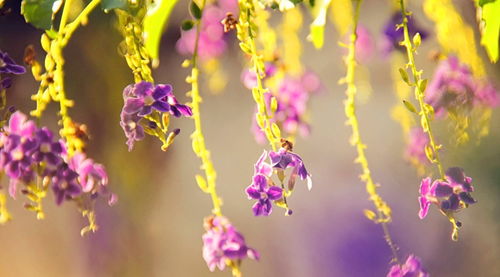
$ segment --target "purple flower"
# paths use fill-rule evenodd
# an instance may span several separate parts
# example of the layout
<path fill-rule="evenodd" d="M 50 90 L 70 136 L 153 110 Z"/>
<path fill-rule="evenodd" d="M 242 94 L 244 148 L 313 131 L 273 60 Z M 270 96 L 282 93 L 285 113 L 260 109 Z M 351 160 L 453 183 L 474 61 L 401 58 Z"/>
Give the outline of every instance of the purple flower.
<path fill-rule="evenodd" d="M 402 23 L 402 16 L 400 12 L 396 12 L 385 25 L 383 32 L 385 38 L 383 47 L 383 51 L 386 55 L 391 52 L 395 49 L 402 51 L 405 49 L 401 46 L 400 43 L 404 38 L 404 33 L 403 28 L 397 28 L 396 26 Z M 422 40 L 426 39 L 428 35 L 427 31 L 426 31 L 416 24 L 412 17 L 407 17 L 408 21 L 407 23 L 410 39 L 417 33 L 419 33 Z"/>
<path fill-rule="evenodd" d="M 0 52 L 0 73 L 15 74 L 24 74 L 26 71 L 24 67 L 15 63 L 9 56 L 8 54 L 1 51 Z"/>
<path fill-rule="evenodd" d="M 271 201 L 281 199 L 282 197 L 283 190 L 276 186 L 268 186 L 266 175 L 258 174 L 253 177 L 253 182 L 246 190 L 249 199 L 255 199 L 259 201 L 254 204 L 252 209 L 256 217 L 261 215 L 268 216 L 272 211 L 272 205 Z"/>
<path fill-rule="evenodd" d="M 124 96 L 125 104 L 123 108 L 123 111 L 128 114 L 136 114 L 141 117 L 151 114 L 152 110 L 154 109 L 160 112 L 166 112 L 170 111 L 170 106 L 166 100 L 167 94 L 171 93 L 172 89 L 171 85 L 159 85 L 155 87 L 149 82 L 143 81 L 136 84 L 131 87 L 131 84 L 124 89 Z"/>
<path fill-rule="evenodd" d="M 203 244 L 203 257 L 210 271 L 214 271 L 216 267 L 224 271 L 227 261 L 233 261 L 238 263 L 243 259 L 247 257 L 258 260 L 259 259 L 259 255 L 257 251 L 247 246 L 243 236 L 231 224 L 226 217 L 220 216 L 212 216 L 205 219 L 205 224 L 206 233 L 202 236 Z"/>
<path fill-rule="evenodd" d="M 468 207 L 468 205 L 476 203 L 476 201 L 470 194 L 474 189 L 471 183 L 472 179 L 469 177 L 465 176 L 463 169 L 456 167 L 447 169 L 446 174 L 446 180 L 435 180 L 433 183 L 431 177 L 424 178 L 421 183 L 419 200 L 420 206 L 419 216 L 422 220 L 427 215 L 429 208 L 432 203 L 438 205 L 443 212 L 448 213 L 455 212 L 464 208 Z"/>
<path fill-rule="evenodd" d="M 34 161 L 38 163 L 44 162 L 46 169 L 46 175 L 51 175 L 63 161 L 61 157 L 64 150 L 60 142 L 58 141 L 54 141 L 52 132 L 48 128 L 44 127 L 38 130 L 37 130 L 35 135 L 37 144 L 37 149 L 33 156 Z"/>
<path fill-rule="evenodd" d="M 238 15 L 238 5 L 236 0 L 226 0 L 222 1 L 217 1 L 218 5 L 210 4 L 205 6 L 202 16 L 201 30 L 198 43 L 198 55 L 203 62 L 221 56 L 227 48 L 227 36 L 224 32 L 224 28 L 221 22 L 229 11 L 234 15 Z M 196 34 L 196 30 L 194 28 L 187 31 L 181 30 L 181 38 L 177 41 L 176 46 L 177 51 L 181 54 L 191 56 L 194 51 Z"/>
<path fill-rule="evenodd" d="M 0 91 L 1 91 L 10 87 L 11 87 L 12 83 L 12 79 L 8 77 L 7 77 L 3 79 L 0 79 Z"/>
<path fill-rule="evenodd" d="M 499 104 L 499 100 L 498 95 L 493 85 L 484 80 L 475 78 L 468 66 L 462 63 L 455 56 L 451 56 L 440 62 L 426 90 L 426 96 L 425 101 L 429 104 L 433 106 L 437 117 L 441 117 L 445 116 L 447 112 L 456 112 L 460 110 L 470 111 L 475 106 L 481 106 L 494 107 Z"/>
<path fill-rule="evenodd" d="M 91 159 L 86 157 L 85 153 L 77 152 L 70 159 L 68 165 L 71 170 L 75 171 L 78 175 L 78 181 L 84 193 L 91 193 L 92 197 L 104 196 L 108 198 L 108 203 L 110 206 L 117 202 L 117 196 L 114 194 L 109 192 L 107 188 L 108 180 L 108 176 L 106 171 L 103 165 L 96 163 Z"/>
<path fill-rule="evenodd" d="M 185 116 L 191 116 L 192 114 L 191 108 L 185 105 L 179 104 L 177 100 L 173 94 L 171 85 L 165 85 L 161 84 L 154 86 L 151 82 L 142 81 L 134 85 L 129 85 L 123 90 L 124 106 L 121 112 L 120 120 L 120 124 L 126 135 L 128 148 L 131 152 L 135 141 L 138 141 L 144 138 L 144 128 L 139 124 L 142 118 L 149 115 L 155 110 L 160 113 L 164 113 L 168 112 L 176 117 Z"/>
<path fill-rule="evenodd" d="M 302 158 L 297 154 L 287 150 L 285 148 L 281 148 L 276 152 L 270 151 L 269 155 L 271 162 L 272 167 L 281 170 L 286 170 L 288 167 L 293 169 L 290 177 L 289 178 L 288 187 L 292 190 L 295 183 L 296 177 L 299 176 L 303 180 L 307 180 L 307 186 L 310 191 L 312 187 L 312 182 L 311 175 L 307 171 L 303 162 Z"/>
<path fill-rule="evenodd" d="M 82 191 L 80 186 L 78 183 L 78 174 L 73 170 L 69 168 L 67 164 L 63 164 L 52 179 L 52 188 L 56 198 L 56 204 L 59 205 L 65 200 L 70 200 L 80 195 Z"/>
<path fill-rule="evenodd" d="M 422 128 L 417 127 L 412 129 L 409 134 L 409 139 L 408 144 L 406 150 L 406 156 L 412 161 L 417 162 L 421 164 L 426 164 L 429 162 L 425 153 L 425 148 L 429 141 L 427 134 L 423 132 Z"/>
<path fill-rule="evenodd" d="M 127 138 L 126 144 L 128 145 L 128 149 L 130 152 L 133 148 L 135 142 L 143 139 L 145 135 L 144 133 L 144 129 L 139 122 L 142 118 L 135 114 L 128 114 L 122 110 L 121 115 L 120 125 L 124 131 Z"/>
<path fill-rule="evenodd" d="M 368 29 L 361 25 L 359 25 L 356 32 L 357 36 L 357 38 L 355 46 L 356 55 L 356 59 L 362 63 L 366 63 L 370 58 L 373 54 L 375 46 L 374 45 L 374 41 L 371 34 Z"/>
<path fill-rule="evenodd" d="M 423 269 L 421 262 L 419 258 L 413 255 L 409 255 L 404 265 L 396 265 L 392 266 L 388 274 L 387 273 L 387 277 L 427 277 L 431 276 Z"/>

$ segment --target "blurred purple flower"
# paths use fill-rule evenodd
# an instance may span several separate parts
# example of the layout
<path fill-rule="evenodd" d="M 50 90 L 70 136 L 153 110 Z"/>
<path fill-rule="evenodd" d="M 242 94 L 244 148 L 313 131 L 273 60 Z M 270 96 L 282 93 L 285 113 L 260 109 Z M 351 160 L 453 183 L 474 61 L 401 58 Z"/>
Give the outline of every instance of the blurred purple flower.
<path fill-rule="evenodd" d="M 23 66 L 17 64 L 10 58 L 8 54 L 3 52 L 0 49 L 0 73 L 15 74 L 23 74 L 27 71 L 26 70 Z"/>
<path fill-rule="evenodd" d="M 425 153 L 425 148 L 429 141 L 427 134 L 423 132 L 422 128 L 417 127 L 410 130 L 409 135 L 409 139 L 408 144 L 406 150 L 406 155 L 410 160 L 415 161 L 422 164 L 426 164 L 429 162 Z"/>
<path fill-rule="evenodd" d="M 387 277 L 427 277 L 431 276 L 423 269 L 421 262 L 419 258 L 413 255 L 409 255 L 404 265 L 396 265 L 392 266 L 388 274 L 387 273 Z"/>
<path fill-rule="evenodd" d="M 400 12 L 395 12 L 390 19 L 384 26 L 384 30 L 383 31 L 384 37 L 382 49 L 384 54 L 388 54 L 395 49 L 402 51 L 404 51 L 405 48 L 400 45 L 400 42 L 404 40 L 404 35 L 403 28 L 397 28 L 397 24 L 398 25 L 402 23 L 402 16 Z M 408 21 L 407 23 L 410 39 L 412 39 L 415 34 L 419 33 L 423 42 L 428 36 L 428 32 L 420 27 L 414 20 L 412 16 L 407 17 Z"/>
<path fill-rule="evenodd" d="M 124 131 L 127 138 L 128 151 L 132 150 L 135 142 L 143 139 L 145 135 L 144 133 L 144 129 L 139 122 L 142 118 L 135 114 L 128 114 L 122 109 L 121 116 L 120 125 Z"/>
<path fill-rule="evenodd" d="M 224 32 L 224 28 L 221 22 L 229 11 L 236 16 L 238 13 L 238 5 L 236 0 L 225 0 L 223 1 L 218 1 L 217 5 L 213 4 L 209 4 L 205 7 L 202 15 L 201 30 L 198 43 L 198 54 L 201 60 L 208 60 L 212 58 L 216 58 L 223 54 L 227 47 L 226 36 Z M 181 37 L 176 44 L 176 48 L 179 53 L 183 55 L 192 55 L 194 51 L 196 34 L 195 28 L 187 31 L 181 30 Z"/>
<path fill-rule="evenodd" d="M 80 185 L 78 183 L 78 174 L 73 170 L 69 168 L 67 164 L 63 164 L 58 170 L 54 177 L 52 179 L 52 188 L 56 198 L 56 204 L 61 205 L 64 200 L 70 200 L 74 198 L 79 196 L 82 192 Z"/>
<path fill-rule="evenodd" d="M 499 100 L 497 92 L 493 86 L 486 81 L 475 78 L 467 65 L 463 64 L 454 56 L 451 56 L 440 62 L 435 72 L 432 80 L 425 91 L 426 95 L 425 101 L 433 106 L 437 117 L 445 116 L 447 111 L 454 112 L 461 110 L 469 111 L 475 106 L 480 105 L 490 107 L 498 106 Z"/>
<path fill-rule="evenodd" d="M 10 87 L 11 87 L 12 83 L 12 79 L 8 77 L 7 77 L 3 79 L 0 79 L 0 91 L 4 90 L 2 89 L 6 89 Z"/>
<path fill-rule="evenodd" d="M 419 200 L 420 206 L 419 216 L 422 220 L 427 215 L 430 205 L 433 203 L 439 206 L 444 213 L 455 212 L 461 209 L 468 207 L 468 205 L 476 203 L 470 194 L 474 189 L 471 183 L 472 179 L 469 177 L 465 176 L 463 169 L 456 167 L 451 167 L 446 172 L 446 180 L 435 180 L 433 183 L 431 177 L 424 178 L 421 183 Z"/>
<path fill-rule="evenodd" d="M 243 259 L 247 257 L 258 260 L 259 259 L 259 255 L 257 251 L 247 246 L 243 237 L 233 226 L 225 216 L 211 216 L 205 219 L 205 224 L 206 233 L 202 236 L 203 244 L 203 257 L 210 271 L 214 271 L 216 267 L 220 270 L 224 270 L 228 261 L 232 261 L 238 263 Z"/>
<path fill-rule="evenodd" d="M 253 177 L 253 183 L 247 187 L 246 192 L 249 199 L 255 199 L 259 201 L 254 204 L 252 209 L 255 216 L 261 216 L 259 215 L 268 216 L 272 211 L 272 205 L 271 201 L 281 199 L 283 191 L 282 188 L 275 186 L 269 186 L 267 180 L 266 175 L 258 174 Z"/>
<path fill-rule="evenodd" d="M 59 141 L 54 141 L 53 134 L 48 128 L 44 127 L 38 130 L 37 130 L 35 134 L 38 146 L 36 151 L 33 155 L 33 159 L 38 163 L 43 162 L 45 163 L 46 175 L 52 175 L 60 164 L 63 162 L 61 156 L 63 152 L 63 147 Z"/>
<path fill-rule="evenodd" d="M 362 63 L 366 63 L 370 58 L 373 54 L 374 50 L 374 41 L 370 32 L 364 26 L 360 25 L 359 25 L 356 32 L 357 36 L 356 44 L 355 45 L 356 59 Z"/>

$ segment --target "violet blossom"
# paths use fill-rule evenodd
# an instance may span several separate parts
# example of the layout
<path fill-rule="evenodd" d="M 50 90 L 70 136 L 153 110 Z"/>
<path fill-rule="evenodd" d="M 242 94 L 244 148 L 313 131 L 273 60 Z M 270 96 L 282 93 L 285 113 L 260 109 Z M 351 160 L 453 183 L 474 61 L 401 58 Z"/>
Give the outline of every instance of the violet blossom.
<path fill-rule="evenodd" d="M 401 46 L 400 43 L 404 38 L 404 31 L 402 27 L 398 28 L 397 26 L 401 24 L 403 19 L 400 12 L 395 12 L 389 20 L 384 26 L 383 32 L 384 36 L 382 50 L 384 54 L 388 54 L 395 49 L 400 51 L 404 51 L 404 47 Z M 407 23 L 410 40 L 418 32 L 423 42 L 428 36 L 427 31 L 423 29 L 414 21 L 413 17 L 409 16 L 407 18 L 408 22 Z"/>
<path fill-rule="evenodd" d="M 426 133 L 423 132 L 422 128 L 418 127 L 414 127 L 416 128 L 411 129 L 409 133 L 409 137 L 408 144 L 406 150 L 406 156 L 412 161 L 417 162 L 421 164 L 425 164 L 429 162 L 425 152 L 425 148 L 429 143 L 429 139 Z"/>
<path fill-rule="evenodd" d="M 229 221 L 225 216 L 211 216 L 205 219 L 205 225 L 206 233 L 202 235 L 203 245 L 202 251 L 204 260 L 206 261 L 209 270 L 213 272 L 217 267 L 220 270 L 224 270 L 229 261 L 238 263 L 246 257 L 257 260 L 259 259 L 259 255 L 257 251 L 247 246 L 244 238 Z"/>
<path fill-rule="evenodd" d="M 404 265 L 393 265 L 387 275 L 387 277 L 428 277 L 430 276 L 422 266 L 420 258 L 417 257 L 413 255 L 409 255 Z"/>
<path fill-rule="evenodd" d="M 144 138 L 144 127 L 140 125 L 142 118 L 146 117 L 154 111 L 161 113 L 169 113 L 175 117 L 186 116 L 192 116 L 192 109 L 186 105 L 180 104 L 172 92 L 172 86 L 167 84 L 161 84 L 154 86 L 151 82 L 141 81 L 139 83 L 125 87 L 123 94 L 124 104 L 120 116 L 120 124 L 127 138 L 128 151 L 131 151 L 135 142 Z M 150 120 L 145 123 L 150 125 Z"/>
<path fill-rule="evenodd" d="M 23 66 L 16 64 L 13 59 L 11 59 L 7 53 L 3 52 L 0 49 L 0 73 L 13 74 L 20 75 L 18 74 L 23 74 L 27 71 L 26 70 Z"/>
<path fill-rule="evenodd" d="M 274 186 L 268 184 L 266 176 L 258 174 L 253 177 L 253 182 L 246 190 L 249 199 L 254 199 L 258 200 L 252 208 L 253 212 L 255 216 L 261 216 L 259 215 L 268 216 L 272 211 L 272 201 L 281 199 L 283 192 L 282 188 Z"/>
<path fill-rule="evenodd" d="M 229 12 L 235 15 L 238 15 L 238 2 L 235 0 L 225 0 L 223 1 L 218 1 L 217 4 L 207 4 L 203 12 L 201 22 L 201 29 L 198 42 L 198 56 L 204 61 L 221 56 L 227 50 L 227 44 L 226 40 L 227 36 L 224 31 L 224 27 L 221 21 L 225 18 L 227 13 Z M 176 46 L 177 51 L 181 54 L 191 56 L 194 51 L 196 36 L 196 31 L 194 28 L 187 31 L 181 30 L 181 38 L 177 41 Z"/>
<path fill-rule="evenodd" d="M 476 106 L 496 107 L 500 102 L 497 92 L 493 86 L 485 80 L 479 79 L 474 76 L 468 66 L 462 63 L 455 56 L 451 56 L 440 62 L 434 74 L 433 78 L 427 87 L 425 101 L 429 104 L 433 106 L 437 117 L 442 117 L 446 115 L 446 111 L 454 113 L 460 110 L 469 111 Z"/>
<path fill-rule="evenodd" d="M 55 195 L 57 206 L 66 200 L 71 200 L 88 193 L 92 199 L 100 195 L 110 196 L 108 203 L 116 202 L 116 196 L 110 193 L 106 187 L 108 182 L 107 175 L 103 166 L 95 163 L 91 159 L 87 159 L 83 153 L 76 153 L 69 158 L 64 142 L 56 140 L 52 132 L 46 127 L 38 128 L 32 120 L 28 120 L 27 116 L 17 110 L 11 116 L 8 124 L 0 134 L 0 168 L 9 178 L 9 193 L 14 198 L 19 184 L 30 185 L 38 178 L 52 181 L 52 189 Z"/>
<path fill-rule="evenodd" d="M 425 218 L 432 203 L 437 204 L 444 213 L 452 213 L 467 207 L 469 205 L 477 202 L 473 199 L 470 193 L 473 192 L 472 179 L 464 174 L 463 168 L 453 167 L 446 170 L 446 180 L 438 180 L 432 181 L 431 177 L 424 178 L 421 183 L 419 200 L 420 206 L 419 216 L 421 219 Z"/>
<path fill-rule="evenodd" d="M 271 151 L 269 152 L 269 156 L 271 160 L 272 167 L 278 170 L 285 170 L 288 168 L 292 168 L 292 172 L 289 178 L 288 185 L 289 190 L 293 190 L 297 175 L 302 180 L 307 180 L 307 186 L 308 190 L 312 190 L 312 182 L 311 175 L 307 171 L 304 164 L 302 159 L 299 155 L 288 150 L 284 148 L 280 148 L 277 152 Z"/>

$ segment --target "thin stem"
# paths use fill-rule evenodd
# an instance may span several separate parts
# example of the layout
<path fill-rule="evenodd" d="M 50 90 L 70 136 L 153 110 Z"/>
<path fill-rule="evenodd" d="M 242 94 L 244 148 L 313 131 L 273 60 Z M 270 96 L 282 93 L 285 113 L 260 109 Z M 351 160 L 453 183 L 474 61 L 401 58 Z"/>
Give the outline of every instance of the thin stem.
<path fill-rule="evenodd" d="M 408 60 L 407 66 L 410 67 L 413 77 L 415 89 L 415 97 L 419 103 L 420 112 L 419 113 L 424 131 L 428 134 L 429 140 L 429 144 L 432 150 L 433 158 L 431 162 L 436 164 L 440 175 L 440 179 L 445 179 L 445 175 L 439 153 L 439 147 L 436 143 L 431 130 L 430 119 L 431 115 L 426 107 L 425 98 L 425 88 L 421 85 L 425 82 L 421 78 L 421 72 L 418 71 L 415 64 L 414 51 L 415 49 L 409 35 L 407 12 L 405 7 L 404 0 L 399 0 L 400 4 L 403 22 L 402 23 L 404 38 L 402 44 L 406 49 Z"/>
<path fill-rule="evenodd" d="M 62 31 L 64 31 L 64 38 L 62 41 L 62 45 L 66 45 L 69 39 L 72 35 L 74 31 L 78 28 L 78 26 L 85 22 L 88 16 L 93 10 L 99 4 L 101 0 L 92 0 L 72 22 L 66 26 L 66 29 Z M 58 31 L 61 32 L 61 29 Z M 66 1 L 70 1 L 72 0 L 68 0 Z"/>
<path fill-rule="evenodd" d="M 385 202 L 377 192 L 377 187 L 372 178 L 365 152 L 366 145 L 361 141 L 359 125 L 356 113 L 355 98 L 357 90 L 355 83 L 355 70 L 356 66 L 355 53 L 355 47 L 357 39 L 357 29 L 361 0 L 356 0 L 354 3 L 355 7 L 353 28 L 348 47 L 348 53 L 346 59 L 347 72 L 344 81 L 347 85 L 346 93 L 347 97 L 344 103 L 345 107 L 345 113 L 348 119 L 347 124 L 351 126 L 352 131 L 351 144 L 356 147 L 357 155 L 356 162 L 360 164 L 362 171 L 361 180 L 365 182 L 366 190 L 369 195 L 371 200 L 375 206 L 377 215 L 376 222 L 381 224 L 384 234 L 385 239 L 391 250 L 394 261 L 399 264 L 397 249 L 390 235 L 387 224 L 391 219 L 391 209 Z"/>
<path fill-rule="evenodd" d="M 60 21 L 59 29 L 59 33 L 62 33 L 66 25 L 67 19 L 68 21 L 69 12 L 71 5 L 72 0 L 64 0 L 64 4 L 62 14 Z"/>
<path fill-rule="evenodd" d="M 216 191 L 216 172 L 210 157 L 210 154 L 205 145 L 205 139 L 202 132 L 202 128 L 200 112 L 200 104 L 202 100 L 199 91 L 199 70 L 197 66 L 198 49 L 199 43 L 199 38 L 201 30 L 201 19 L 196 20 L 196 30 L 195 45 L 192 60 L 192 70 L 190 80 L 192 88 L 190 93 L 192 100 L 191 106 L 193 114 L 192 117 L 195 123 L 195 130 L 193 134 L 192 133 L 193 145 L 195 142 L 197 146 L 194 150 L 196 155 L 202 160 L 202 164 L 201 168 L 204 169 L 206 181 L 207 181 L 207 192 L 211 197 L 213 205 L 213 213 L 218 216 L 222 216 L 221 209 L 221 202 Z M 205 0 L 203 0 L 201 10 L 203 12 L 205 5 Z"/>

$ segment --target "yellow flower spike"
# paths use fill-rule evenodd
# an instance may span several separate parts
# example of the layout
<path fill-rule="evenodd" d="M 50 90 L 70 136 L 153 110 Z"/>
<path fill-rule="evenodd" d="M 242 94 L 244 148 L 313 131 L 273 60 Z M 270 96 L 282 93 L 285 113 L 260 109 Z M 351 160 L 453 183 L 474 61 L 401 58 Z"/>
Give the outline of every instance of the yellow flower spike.
<path fill-rule="evenodd" d="M 330 18 L 334 25 L 340 36 L 341 37 L 347 35 L 353 23 L 352 19 L 353 17 L 352 0 L 331 0 L 331 3 L 329 13 Z"/>
<path fill-rule="evenodd" d="M 390 235 L 386 224 L 391 221 L 391 209 L 382 199 L 377 192 L 378 184 L 375 184 L 372 178 L 365 152 L 366 146 L 361 139 L 358 119 L 356 113 L 355 98 L 356 100 L 357 87 L 355 83 L 356 64 L 355 53 L 355 46 L 357 38 L 356 34 L 361 0 L 356 0 L 352 2 L 355 7 L 353 17 L 353 24 L 349 42 L 348 53 L 345 61 L 347 69 L 345 80 L 347 87 L 346 94 L 347 98 L 344 102 L 346 116 L 348 125 L 351 126 L 352 134 L 351 143 L 356 149 L 357 155 L 355 162 L 360 164 L 363 173 L 359 177 L 365 184 L 365 189 L 369 196 L 369 200 L 374 204 L 376 212 L 374 217 L 371 213 L 365 211 L 365 215 L 374 218 L 375 222 L 380 223 L 383 229 L 386 241 L 392 252 L 393 258 L 398 264 L 397 249 Z"/>
<path fill-rule="evenodd" d="M 0 193 L 0 224 L 2 224 L 2 225 L 6 223 L 12 219 L 12 217 L 11 215 L 7 209 L 7 204 L 6 206 L 7 200 L 5 193 L 1 192 Z"/>

